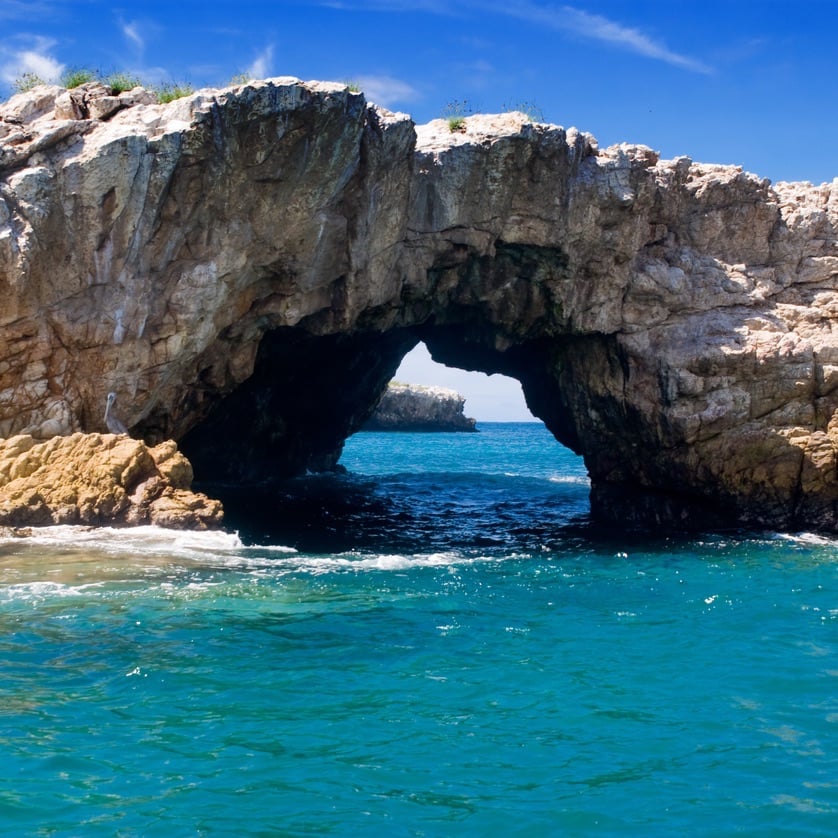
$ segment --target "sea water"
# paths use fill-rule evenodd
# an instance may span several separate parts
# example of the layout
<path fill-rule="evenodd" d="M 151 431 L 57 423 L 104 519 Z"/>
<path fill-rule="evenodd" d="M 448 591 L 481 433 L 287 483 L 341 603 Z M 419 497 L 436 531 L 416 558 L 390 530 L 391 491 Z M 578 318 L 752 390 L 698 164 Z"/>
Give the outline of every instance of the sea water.
<path fill-rule="evenodd" d="M 838 832 L 838 597 L 838 541 L 810 534 L 718 533 L 682 536 L 602 530 L 589 520 L 585 467 L 539 424 L 481 424 L 479 434 L 357 434 L 345 446 L 345 475 L 300 477 L 273 493 L 230 501 L 231 531 L 220 533 L 54 528 L 0 541 L 0 831 L 5 835 L 671 835 L 828 836 Z"/>

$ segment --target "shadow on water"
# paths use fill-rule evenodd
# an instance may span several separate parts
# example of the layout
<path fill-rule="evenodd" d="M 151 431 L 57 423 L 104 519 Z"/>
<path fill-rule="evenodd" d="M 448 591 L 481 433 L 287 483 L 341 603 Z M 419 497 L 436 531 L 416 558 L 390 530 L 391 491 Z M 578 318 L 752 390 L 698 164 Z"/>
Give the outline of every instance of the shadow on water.
<path fill-rule="evenodd" d="M 704 530 L 643 526 L 635 522 L 608 524 L 592 518 L 587 474 L 582 459 L 561 447 L 543 426 L 524 423 L 486 425 L 481 434 L 359 434 L 347 441 L 342 463 L 349 471 L 305 476 L 256 487 L 213 485 L 195 486 L 224 502 L 226 527 L 237 531 L 245 545 L 271 544 L 288 546 L 307 553 L 448 553 L 493 555 L 563 553 L 619 555 L 637 549 L 671 551 L 703 537 Z M 724 528 L 725 537 L 748 537 L 740 530 Z"/>
<path fill-rule="evenodd" d="M 578 535 L 588 528 L 587 485 L 566 484 L 530 477 L 447 472 L 390 474 L 372 477 L 352 474 L 307 476 L 283 481 L 272 486 L 246 489 L 218 486 L 199 487 L 224 503 L 226 526 L 237 530 L 245 544 L 276 543 L 315 553 L 348 551 L 407 552 L 483 551 L 528 552 L 552 549 L 576 531 Z"/>
<path fill-rule="evenodd" d="M 311 475 L 282 481 L 268 487 L 195 486 L 224 502 L 226 529 L 237 531 L 244 545 L 284 545 L 305 553 L 324 554 L 349 552 L 422 554 L 455 552 L 463 555 L 558 554 L 590 554 L 623 555 L 639 550 L 645 553 L 663 552 L 677 554 L 703 540 L 721 543 L 766 538 L 766 534 L 737 529 L 701 532 L 607 524 L 591 519 L 587 485 L 520 476 L 441 472 L 378 475 L 336 474 Z"/>

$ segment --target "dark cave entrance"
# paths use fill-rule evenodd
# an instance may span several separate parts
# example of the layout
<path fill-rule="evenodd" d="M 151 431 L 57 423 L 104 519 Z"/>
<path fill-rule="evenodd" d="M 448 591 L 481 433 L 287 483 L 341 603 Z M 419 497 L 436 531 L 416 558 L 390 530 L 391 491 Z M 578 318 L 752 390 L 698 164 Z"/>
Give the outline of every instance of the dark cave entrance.
<path fill-rule="evenodd" d="M 565 420 L 565 405 L 554 394 L 556 390 L 552 375 L 552 346 L 534 342 L 497 351 L 492 334 L 468 329 L 461 324 L 432 324 L 419 327 L 347 334 L 314 335 L 299 326 L 268 331 L 261 340 L 252 376 L 225 397 L 219 398 L 206 417 L 180 438 L 179 446 L 192 463 L 199 484 L 261 485 L 306 473 L 328 472 L 336 467 L 345 440 L 364 425 L 406 354 L 423 341 L 435 361 L 449 367 L 506 376 L 520 381 L 531 414 L 542 420 L 563 445 L 577 451 L 572 425 Z"/>
<path fill-rule="evenodd" d="M 383 491 L 380 479 L 356 474 L 345 475 L 339 462 L 346 440 L 360 430 L 406 355 L 420 343 L 425 343 L 435 362 L 460 370 L 496 373 L 520 380 L 532 407 L 534 383 L 547 393 L 549 362 L 538 359 L 540 346 L 497 352 L 486 337 L 484 346 L 458 325 L 430 326 L 346 335 L 313 335 L 300 328 L 276 329 L 263 336 L 252 376 L 214 406 L 209 415 L 182 438 L 179 445 L 194 466 L 195 487 L 223 501 L 229 525 L 257 541 L 263 538 L 316 552 L 379 544 L 378 540 L 422 531 L 416 521 L 432 521 L 449 512 L 420 512 L 411 493 Z M 430 524 L 415 541 L 433 543 L 436 531 Z M 492 526 L 487 520 L 475 542 L 490 542 Z M 544 395 L 535 399 L 535 405 L 551 405 Z M 538 427 L 544 428 L 532 414 L 523 414 Z M 545 508 L 536 517 L 549 518 L 551 513 Z M 554 437 L 544 430 L 553 446 L 559 447 Z M 403 549 L 419 549 L 413 544 L 404 542 Z"/>

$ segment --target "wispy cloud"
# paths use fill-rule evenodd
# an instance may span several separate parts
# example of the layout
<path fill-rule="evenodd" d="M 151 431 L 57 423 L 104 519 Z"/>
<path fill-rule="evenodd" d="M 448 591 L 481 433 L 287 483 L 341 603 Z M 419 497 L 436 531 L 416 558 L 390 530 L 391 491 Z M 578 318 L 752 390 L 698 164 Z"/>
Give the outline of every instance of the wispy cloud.
<path fill-rule="evenodd" d="M 269 45 L 260 53 L 259 53 L 247 70 L 247 74 L 251 77 L 256 79 L 260 79 L 268 77 L 272 68 L 273 52 L 273 45 Z"/>
<path fill-rule="evenodd" d="M 710 66 L 699 60 L 672 50 L 663 42 L 652 37 L 641 30 L 573 6 L 533 2 L 526 0 L 511 2 L 507 0 L 421 0 L 369 0 L 363 3 L 350 0 L 321 0 L 318 4 L 348 10 L 357 10 L 395 12 L 425 12 L 438 15 L 468 17 L 475 14 L 491 14 L 515 18 L 540 26 L 602 43 L 694 72 L 708 74 L 714 72 Z"/>
<path fill-rule="evenodd" d="M 419 91 L 408 83 L 388 75 L 366 75 L 352 79 L 360 86 L 368 100 L 386 107 L 412 102 L 422 97 Z"/>
<path fill-rule="evenodd" d="M 600 42 L 695 72 L 712 73 L 712 68 L 698 60 L 671 50 L 664 43 L 657 41 L 638 29 L 624 25 L 597 14 L 592 14 L 571 6 L 550 7 L 528 2 L 521 2 L 513 4 L 490 4 L 493 10 L 507 15 Z"/>
<path fill-rule="evenodd" d="M 140 33 L 138 22 L 122 22 L 121 27 L 123 34 L 137 49 L 141 54 L 145 48 L 145 43 L 144 39 Z"/>
<path fill-rule="evenodd" d="M 29 21 L 36 20 L 43 16 L 54 15 L 56 10 L 54 4 L 49 2 L 42 2 L 42 0 L 0 0 L 0 20 L 24 20 Z"/>
<path fill-rule="evenodd" d="M 56 45 L 55 41 L 39 36 L 22 36 L 18 46 L 0 45 L 0 79 L 9 84 L 13 84 L 16 79 L 25 73 L 31 73 L 47 81 L 55 81 L 63 72 L 66 67 L 49 53 Z"/>

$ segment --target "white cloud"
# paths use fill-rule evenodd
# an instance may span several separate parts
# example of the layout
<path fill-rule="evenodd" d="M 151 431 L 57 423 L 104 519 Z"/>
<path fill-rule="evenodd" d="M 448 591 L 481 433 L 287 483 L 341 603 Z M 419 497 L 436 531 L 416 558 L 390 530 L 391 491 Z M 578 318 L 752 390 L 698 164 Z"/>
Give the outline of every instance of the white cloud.
<path fill-rule="evenodd" d="M 65 66 L 48 53 L 55 45 L 54 41 L 38 36 L 25 38 L 31 43 L 26 46 L 19 48 L 0 47 L 0 77 L 4 82 L 11 84 L 24 73 L 31 73 L 47 81 L 54 81 L 63 73 Z"/>
<path fill-rule="evenodd" d="M 514 3 L 500 3 L 493 1 L 477 0 L 475 5 L 491 12 L 517 18 L 537 25 L 574 34 L 581 37 L 601 42 L 694 72 L 708 74 L 713 72 L 712 68 L 702 62 L 671 50 L 664 44 L 655 40 L 640 30 L 617 22 L 600 15 L 590 13 L 572 6 L 549 6 L 527 1 Z"/>
<path fill-rule="evenodd" d="M 644 56 L 700 73 L 711 73 L 712 69 L 700 61 L 674 52 L 637 29 L 625 26 L 599 15 L 593 14 L 568 6 L 564 6 L 557 10 L 542 8 L 530 3 L 508 7 L 508 13 L 522 18 L 540 21 L 555 28 L 573 32 L 582 36 L 610 44 Z"/>
<path fill-rule="evenodd" d="M 369 75 L 352 78 L 360 87 L 364 93 L 367 100 L 386 107 L 411 102 L 420 98 L 421 94 L 414 87 L 403 81 L 387 75 Z"/>
<path fill-rule="evenodd" d="M 247 70 L 247 74 L 252 78 L 257 79 L 262 79 L 268 77 L 272 66 L 273 52 L 273 46 L 269 45 L 259 54 Z"/>
<path fill-rule="evenodd" d="M 145 47 L 145 42 L 139 31 L 139 28 L 137 22 L 121 23 L 122 31 L 125 37 L 136 46 L 141 53 Z"/>

